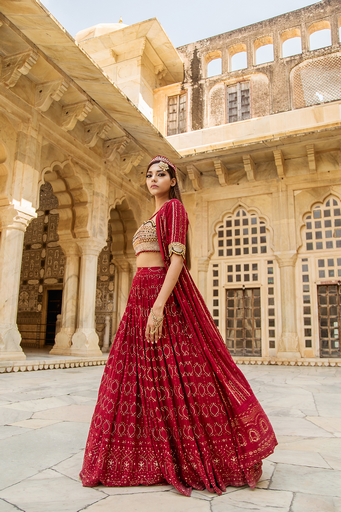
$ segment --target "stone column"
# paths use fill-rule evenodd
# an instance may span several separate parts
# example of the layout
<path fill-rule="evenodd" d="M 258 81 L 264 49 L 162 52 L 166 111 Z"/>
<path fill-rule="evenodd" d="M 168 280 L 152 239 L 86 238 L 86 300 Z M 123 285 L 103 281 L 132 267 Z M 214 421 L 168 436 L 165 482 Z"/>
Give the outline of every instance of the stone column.
<path fill-rule="evenodd" d="M 72 338 L 72 343 L 70 353 L 72 356 L 85 357 L 100 357 L 102 353 L 98 345 L 99 339 L 95 329 L 95 311 L 97 271 L 98 256 L 106 242 L 95 239 L 76 240 L 81 250 L 81 258 L 79 282 L 78 307 L 78 316 L 77 329 Z"/>
<path fill-rule="evenodd" d="M 119 323 L 121 320 L 125 310 L 130 290 L 130 277 L 131 267 L 128 260 L 125 258 L 115 258 L 113 261 L 118 269 L 118 283 L 117 306 L 117 316 L 116 327 L 118 328 Z"/>
<path fill-rule="evenodd" d="M 17 326 L 17 317 L 21 267 L 22 259 L 24 235 L 27 225 L 32 216 L 26 213 L 20 212 L 11 207 L 7 207 L 0 210 L 0 228 L 1 232 L 0 237 L 0 360 L 25 360 L 26 357 L 20 345 L 21 341 L 21 335 Z"/>
<path fill-rule="evenodd" d="M 205 303 L 207 303 L 207 274 L 209 266 L 209 259 L 207 258 L 199 258 L 198 261 L 198 287 L 200 292 L 204 299 Z"/>
<path fill-rule="evenodd" d="M 296 252 L 295 254 L 276 256 L 279 265 L 280 271 L 281 301 L 282 333 L 279 342 L 279 349 L 277 353 L 277 357 L 286 359 L 295 358 L 302 358 L 299 349 L 299 340 L 297 332 L 296 303 L 295 274 L 295 266 L 297 258 Z"/>
<path fill-rule="evenodd" d="M 72 337 L 76 329 L 78 292 L 79 278 L 79 267 L 80 251 L 76 242 L 72 240 L 68 241 L 59 240 L 66 257 L 62 300 L 62 311 L 61 328 L 55 338 L 55 343 L 49 354 L 60 355 L 69 355 L 71 350 Z"/>

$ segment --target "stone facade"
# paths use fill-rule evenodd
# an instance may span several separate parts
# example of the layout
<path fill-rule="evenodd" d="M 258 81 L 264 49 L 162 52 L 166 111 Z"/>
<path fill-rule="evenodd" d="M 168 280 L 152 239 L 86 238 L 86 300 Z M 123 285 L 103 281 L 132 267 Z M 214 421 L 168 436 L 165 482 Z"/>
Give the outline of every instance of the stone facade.
<path fill-rule="evenodd" d="M 141 174 L 152 156 L 159 152 L 174 160 L 179 158 L 178 154 L 133 104 L 60 26 L 41 5 L 32 0 L 14 2 L 0 1 L 0 34 L 1 56 L 0 103 L 0 360 L 23 360 L 26 356 L 20 345 L 42 345 L 46 337 L 47 292 L 62 290 L 61 315 L 51 353 L 79 357 L 101 357 L 100 345 L 114 332 L 123 313 L 130 285 L 135 269 L 131 239 L 140 222 L 153 213 L 153 206 L 141 180 Z M 169 55 L 164 56 L 164 64 L 171 67 L 173 53 L 181 63 L 175 49 L 170 49 Z M 153 32 L 162 31 L 155 20 Z M 48 189 L 51 204 L 45 204 Z M 149 52 L 153 52 L 153 45 L 148 43 Z"/>
<path fill-rule="evenodd" d="M 40 344 L 44 342 L 43 320 L 38 319 L 46 309 L 46 289 L 51 286 L 62 289 L 61 317 L 51 354 L 97 357 L 101 354 L 99 345 L 107 346 L 122 317 L 136 265 L 131 240 L 139 224 L 152 213 L 153 206 L 143 186 L 143 174 L 150 157 L 160 153 L 169 157 L 179 168 L 178 177 L 190 221 L 192 273 L 232 354 L 240 361 L 285 362 L 336 364 L 340 361 L 341 281 L 341 53 L 340 34 L 341 12 L 339 0 L 326 0 L 300 10 L 175 49 L 155 19 L 128 27 L 121 24 L 106 24 L 87 29 L 76 35 L 77 45 L 35 1 L 8 2 L 0 0 L 0 42 L 3 54 L 0 93 L 0 360 L 23 359 L 20 331 L 33 331 Z M 39 194 L 49 184 L 57 201 L 51 208 L 39 208 Z M 313 49 L 314 33 L 324 29 L 331 39 L 324 48 Z M 221 73 L 211 76 L 210 64 L 221 58 Z M 270 49 L 268 62 L 262 62 L 261 49 Z M 57 244 L 50 255 L 40 244 Z M 34 240 L 42 233 L 48 237 L 51 230 L 51 241 Z M 297 44 L 291 55 L 287 45 L 293 39 Z M 27 321 L 27 314 L 37 315 L 37 321 Z M 245 57 L 244 65 L 238 65 L 237 57 Z"/>
<path fill-rule="evenodd" d="M 184 81 L 154 90 L 154 123 L 180 153 L 185 202 L 190 214 L 193 233 L 201 233 L 200 237 L 193 236 L 194 271 L 215 320 L 232 353 L 241 360 L 254 357 L 271 360 L 299 360 L 340 358 L 340 257 L 341 239 L 340 222 L 341 179 L 340 125 L 341 85 L 340 2 L 330 0 L 237 30 L 177 48 L 184 62 Z M 183 113 L 170 110 L 176 96 L 186 96 L 186 127 L 178 125 L 178 131 L 174 134 L 174 117 Z M 313 50 L 313 33 L 320 30 L 329 31 L 329 45 Z M 258 63 L 257 50 L 264 46 L 272 47 L 273 56 L 265 63 Z M 208 76 L 208 63 L 221 58 L 221 75 Z M 285 43 L 293 38 L 300 43 L 293 55 L 285 56 Z M 234 56 L 245 53 L 243 69 L 234 69 Z"/>

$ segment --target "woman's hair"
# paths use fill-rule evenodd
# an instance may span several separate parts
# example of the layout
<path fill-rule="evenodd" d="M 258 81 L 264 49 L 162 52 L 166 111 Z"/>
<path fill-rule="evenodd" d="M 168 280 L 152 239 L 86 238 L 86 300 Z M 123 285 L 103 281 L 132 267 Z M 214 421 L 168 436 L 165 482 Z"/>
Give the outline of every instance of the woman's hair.
<path fill-rule="evenodd" d="M 176 174 L 175 167 L 168 165 L 168 169 L 166 169 L 171 179 L 175 178 L 177 183 L 173 186 L 171 186 L 169 194 L 170 199 L 176 198 L 183 204 L 182 198 Z M 189 237 L 189 231 L 187 231 L 186 238 L 186 265 L 189 270 L 191 269 L 191 251 Z M 152 165 L 160 163 L 165 163 L 161 160 L 157 160 L 155 159 L 150 162 L 148 166 L 147 172 Z M 190 223 L 188 227 L 190 228 Z"/>

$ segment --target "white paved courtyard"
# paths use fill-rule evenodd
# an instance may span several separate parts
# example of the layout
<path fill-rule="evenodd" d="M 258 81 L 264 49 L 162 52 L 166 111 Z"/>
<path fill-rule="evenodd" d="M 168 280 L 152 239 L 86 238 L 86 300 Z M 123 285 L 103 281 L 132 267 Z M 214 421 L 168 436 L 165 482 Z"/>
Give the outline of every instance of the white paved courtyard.
<path fill-rule="evenodd" d="M 263 476 L 256 489 L 229 487 L 224 495 L 218 496 L 205 491 L 193 491 L 191 498 L 183 497 L 170 486 L 123 488 L 83 488 L 78 478 L 90 419 L 94 407 L 103 366 L 4 374 L 0 374 L 0 512 L 75 512 L 83 510 L 90 512 L 238 512 L 246 511 L 287 512 L 341 512 L 341 368 L 258 366 L 241 366 L 274 426 L 279 442 L 274 454 L 265 461 Z"/>

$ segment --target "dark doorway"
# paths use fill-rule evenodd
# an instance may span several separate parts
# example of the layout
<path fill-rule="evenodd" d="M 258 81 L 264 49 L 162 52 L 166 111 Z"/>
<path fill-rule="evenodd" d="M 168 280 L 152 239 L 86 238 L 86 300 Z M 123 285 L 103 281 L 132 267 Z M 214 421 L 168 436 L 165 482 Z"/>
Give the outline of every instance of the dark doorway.
<path fill-rule="evenodd" d="M 55 334 L 57 315 L 61 313 L 62 297 L 62 290 L 48 290 L 48 300 L 47 313 L 46 328 L 45 345 L 53 345 L 55 341 Z"/>

